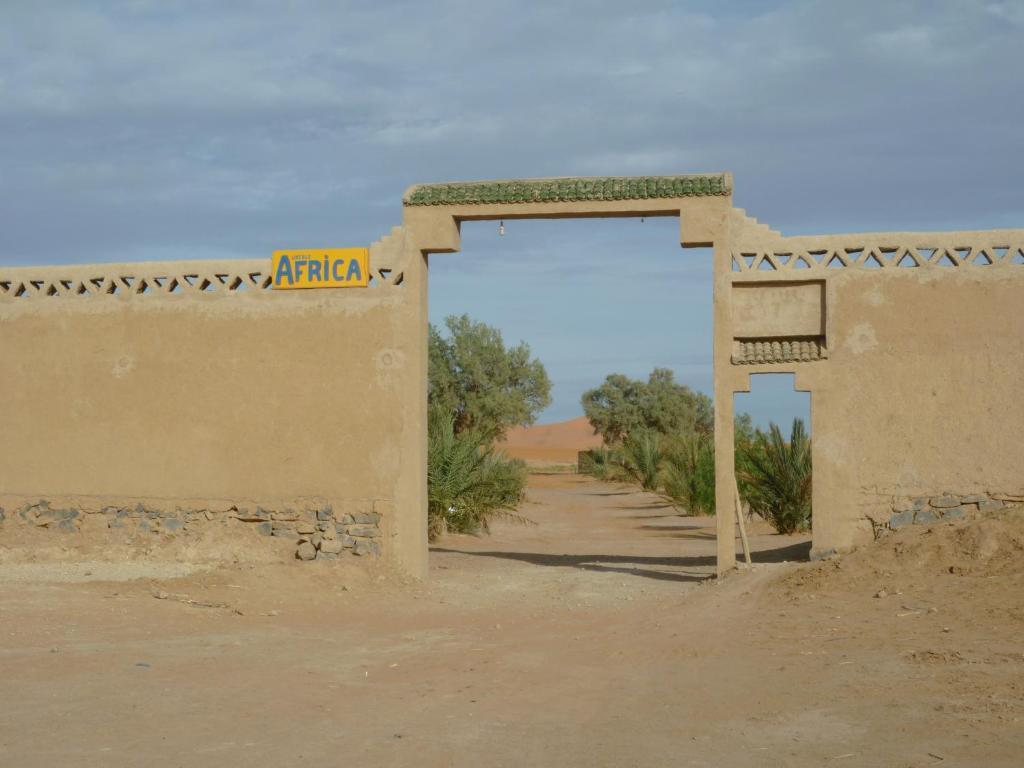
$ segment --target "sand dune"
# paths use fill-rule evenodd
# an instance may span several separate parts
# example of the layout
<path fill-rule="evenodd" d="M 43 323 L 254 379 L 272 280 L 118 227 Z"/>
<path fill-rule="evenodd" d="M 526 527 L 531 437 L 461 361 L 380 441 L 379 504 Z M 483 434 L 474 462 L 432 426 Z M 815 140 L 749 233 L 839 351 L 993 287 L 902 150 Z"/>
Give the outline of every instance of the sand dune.
<path fill-rule="evenodd" d="M 602 445 L 601 437 L 593 434 L 593 430 L 586 418 L 582 417 L 560 422 L 536 425 L 527 428 L 517 427 L 509 431 L 506 441 L 498 446 L 510 456 L 522 459 L 531 463 L 553 462 L 551 463 L 576 462 L 578 451 Z"/>

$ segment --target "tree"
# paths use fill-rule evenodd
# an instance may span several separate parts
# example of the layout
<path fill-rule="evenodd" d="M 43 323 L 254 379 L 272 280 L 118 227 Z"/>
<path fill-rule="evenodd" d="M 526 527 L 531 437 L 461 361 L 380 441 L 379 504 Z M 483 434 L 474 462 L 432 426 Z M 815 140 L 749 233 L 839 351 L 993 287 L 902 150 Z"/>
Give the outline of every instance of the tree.
<path fill-rule="evenodd" d="M 428 436 L 428 535 L 431 540 L 448 531 L 474 534 L 488 531 L 490 521 L 496 517 L 521 522 L 530 522 L 514 512 L 524 495 L 527 470 L 523 461 L 507 459 L 503 454 L 496 452 L 492 441 L 471 430 L 456 434 L 451 413 L 434 406 L 429 409 Z"/>
<path fill-rule="evenodd" d="M 789 440 L 785 439 L 778 426 L 772 423 L 767 434 L 757 429 L 752 442 L 737 449 L 737 476 L 742 496 L 749 502 L 751 510 L 772 524 L 778 533 L 786 534 L 808 529 L 811 525 L 812 480 L 811 441 L 802 420 L 794 419 Z"/>
<path fill-rule="evenodd" d="M 662 483 L 664 494 L 676 508 L 689 515 L 715 515 L 715 477 L 713 436 L 705 433 L 695 433 L 670 441 L 666 449 L 662 467 Z"/>
<path fill-rule="evenodd" d="M 524 342 L 506 349 L 499 330 L 485 324 L 472 321 L 467 315 L 446 317 L 447 338 L 432 324 L 429 329 L 428 360 L 428 398 L 431 406 L 452 414 L 455 434 L 471 430 L 484 439 L 493 441 L 502 438 L 510 426 L 534 424 L 537 414 L 550 403 L 550 381 L 541 362 L 531 357 L 529 346 Z"/>
<path fill-rule="evenodd" d="M 656 367 L 646 382 L 631 379 L 621 374 L 609 374 L 601 386 L 584 393 L 581 399 L 584 411 L 596 433 L 601 435 L 608 446 L 622 444 L 632 431 L 647 430 L 664 435 L 680 435 L 698 432 L 707 434 L 713 430 L 713 401 L 707 396 L 675 382 L 673 371 Z"/>
<path fill-rule="evenodd" d="M 661 480 L 662 464 L 664 457 L 662 449 L 662 435 L 655 431 L 641 428 L 632 431 L 625 440 L 620 451 L 619 465 L 629 478 L 640 485 L 643 490 L 654 492 L 659 488 Z"/>

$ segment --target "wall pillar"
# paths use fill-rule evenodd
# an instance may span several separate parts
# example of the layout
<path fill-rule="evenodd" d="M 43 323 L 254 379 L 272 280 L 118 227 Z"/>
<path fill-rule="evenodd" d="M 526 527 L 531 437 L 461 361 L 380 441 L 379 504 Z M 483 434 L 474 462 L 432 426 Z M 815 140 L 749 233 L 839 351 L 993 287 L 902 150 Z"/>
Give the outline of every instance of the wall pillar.
<path fill-rule="evenodd" d="M 731 251 L 728 241 L 724 242 L 720 239 L 716 242 L 713 259 L 713 349 L 715 432 L 715 483 L 717 546 L 717 563 L 716 572 L 720 575 L 734 568 L 736 563 L 734 406 L 731 370 L 732 336 L 731 301 Z"/>

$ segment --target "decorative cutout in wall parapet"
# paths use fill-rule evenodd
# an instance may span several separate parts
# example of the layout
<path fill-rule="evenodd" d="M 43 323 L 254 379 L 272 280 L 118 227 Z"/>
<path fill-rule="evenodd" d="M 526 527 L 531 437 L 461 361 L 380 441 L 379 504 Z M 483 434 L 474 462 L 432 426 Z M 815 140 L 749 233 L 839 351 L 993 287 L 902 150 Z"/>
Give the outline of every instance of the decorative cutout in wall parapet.
<path fill-rule="evenodd" d="M 735 339 L 732 358 L 733 364 L 743 365 L 803 362 L 811 362 L 828 358 L 828 352 L 823 337 L 808 338 L 758 339 Z"/>
<path fill-rule="evenodd" d="M 640 177 L 573 177 L 549 179 L 423 184 L 412 187 L 402 201 L 405 206 L 486 204 L 493 203 L 537 203 L 663 199 L 700 196 L 722 196 L 731 194 L 729 179 L 726 174 Z"/>
<path fill-rule="evenodd" d="M 240 267 L 220 269 L 221 263 L 208 268 L 198 261 L 183 268 L 169 269 L 167 264 L 141 262 L 130 265 L 117 265 L 111 274 L 111 265 L 56 267 L 44 267 L 37 270 L 18 268 L 0 271 L 0 301 L 12 299 L 60 297 L 66 298 L 112 296 L 128 298 L 176 295 L 221 295 L 254 294 L 268 296 L 272 293 L 272 277 L 268 262 L 254 261 L 242 262 Z M 403 286 L 405 273 L 389 263 L 382 265 L 371 257 L 370 290 Z"/>
<path fill-rule="evenodd" d="M 235 293 L 250 290 L 265 291 L 270 289 L 271 279 L 269 271 L 221 272 L 204 273 L 199 271 L 192 272 L 144 274 L 145 264 L 139 264 L 140 270 L 133 270 L 131 274 L 102 275 L 80 279 L 41 277 L 37 279 L 9 279 L 0 272 L 0 297 L 14 298 L 70 296 L 170 294 L 191 293 L 228 292 Z M 47 268 L 47 272 L 54 272 L 53 268 Z"/>
<path fill-rule="evenodd" d="M 783 249 L 779 247 L 770 251 L 758 250 L 741 250 L 733 253 L 732 272 L 777 272 L 816 271 L 849 268 L 876 269 L 894 268 L 975 267 L 999 265 L 1024 265 L 1024 244 L 1017 243 L 994 246 L 986 245 L 946 247 L 934 246 L 878 246 L 854 245 L 832 248 Z"/>

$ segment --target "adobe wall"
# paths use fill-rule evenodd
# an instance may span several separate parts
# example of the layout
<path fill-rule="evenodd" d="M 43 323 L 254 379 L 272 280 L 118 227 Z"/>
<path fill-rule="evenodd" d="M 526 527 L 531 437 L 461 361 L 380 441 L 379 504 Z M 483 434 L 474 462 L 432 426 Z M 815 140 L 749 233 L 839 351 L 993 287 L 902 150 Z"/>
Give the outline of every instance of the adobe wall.
<path fill-rule="evenodd" d="M 678 216 L 682 246 L 713 246 L 716 492 L 719 572 L 735 565 L 733 394 L 748 389 L 750 373 L 794 372 L 798 388 L 811 392 L 814 487 L 813 552 L 839 551 L 889 528 L 1024 501 L 1023 402 L 1017 392 L 1024 370 L 1024 230 L 942 233 L 887 233 L 786 238 L 732 206 L 730 174 L 472 182 L 411 187 L 403 200 L 403 225 L 370 247 L 371 286 L 364 289 L 270 291 L 269 260 L 159 263 L 0 269 L 0 390 L 5 406 L 5 438 L 0 444 L 0 525 L 25 525 L 69 533 L 84 525 L 172 536 L 229 521 L 296 545 L 298 554 L 324 559 L 351 554 L 383 556 L 416 577 L 427 575 L 426 506 L 427 255 L 458 250 L 463 219 Z"/>
<path fill-rule="evenodd" d="M 998 507 L 1024 499 L 1024 400 L 1019 395 L 1024 362 L 1024 231 L 900 233 L 784 238 L 744 244 L 740 233 L 727 253 L 729 326 L 716 329 L 730 347 L 725 387 L 732 392 L 747 390 L 749 373 L 795 372 L 797 389 L 811 392 L 813 471 L 813 551 L 817 556 L 844 549 L 889 529 Z M 719 528 L 731 527 L 720 515 Z"/>
<path fill-rule="evenodd" d="M 416 575 L 425 574 L 426 550 L 421 495 L 425 460 L 419 392 L 425 379 L 425 263 L 399 228 L 370 249 L 374 283 L 366 289 L 274 291 L 269 288 L 270 260 L 117 264 L 0 270 L 0 390 L 5 404 L 4 439 L 0 444 L 0 503 L 7 525 L 27 524 L 69 531 L 98 516 L 109 525 L 177 535 L 228 519 L 250 523 L 258 532 L 312 545 L 316 556 L 381 555 Z"/>

